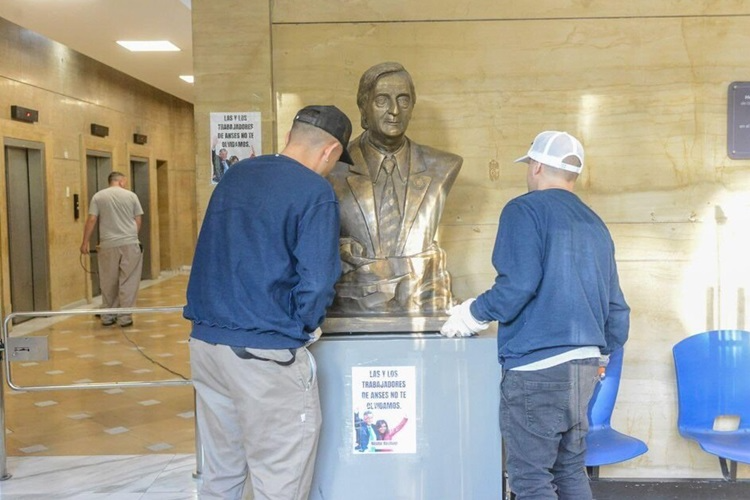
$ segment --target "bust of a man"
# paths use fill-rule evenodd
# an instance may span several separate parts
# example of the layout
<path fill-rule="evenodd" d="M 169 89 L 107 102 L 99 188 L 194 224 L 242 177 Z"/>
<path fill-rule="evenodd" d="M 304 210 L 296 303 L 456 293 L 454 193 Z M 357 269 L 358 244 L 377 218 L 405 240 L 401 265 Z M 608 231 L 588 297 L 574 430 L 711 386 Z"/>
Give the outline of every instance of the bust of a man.
<path fill-rule="evenodd" d="M 329 177 L 340 203 L 342 276 L 336 287 L 336 296 L 328 317 L 375 315 L 425 314 L 444 312 L 452 303 L 450 280 L 444 252 L 436 243 L 436 233 L 446 198 L 461 168 L 462 157 L 417 144 L 405 135 L 417 99 L 412 78 L 400 63 L 387 62 L 371 67 L 361 77 L 357 97 L 364 132 L 349 143 L 348 149 L 355 165 L 338 164 Z"/>

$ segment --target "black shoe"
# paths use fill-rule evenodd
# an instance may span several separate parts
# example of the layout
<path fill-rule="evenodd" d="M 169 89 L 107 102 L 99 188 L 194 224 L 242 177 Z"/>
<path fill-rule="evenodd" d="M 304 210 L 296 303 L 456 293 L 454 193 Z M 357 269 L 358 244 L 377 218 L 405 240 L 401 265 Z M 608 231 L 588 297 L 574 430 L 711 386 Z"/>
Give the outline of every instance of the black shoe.
<path fill-rule="evenodd" d="M 101 323 L 102 326 L 110 326 L 114 324 L 115 324 L 116 320 L 112 319 L 110 320 L 102 320 Z"/>
<path fill-rule="evenodd" d="M 131 319 L 131 321 L 123 323 L 120 324 L 120 327 L 124 328 L 129 327 L 133 325 L 133 321 Z"/>

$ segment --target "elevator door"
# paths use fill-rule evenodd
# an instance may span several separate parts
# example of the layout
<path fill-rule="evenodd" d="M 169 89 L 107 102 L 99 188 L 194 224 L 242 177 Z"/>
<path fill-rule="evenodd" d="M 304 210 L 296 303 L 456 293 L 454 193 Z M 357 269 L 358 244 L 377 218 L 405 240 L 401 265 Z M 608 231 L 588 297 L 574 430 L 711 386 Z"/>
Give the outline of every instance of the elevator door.
<path fill-rule="evenodd" d="M 161 270 L 175 268 L 172 255 L 170 236 L 170 196 L 169 181 L 170 173 L 167 161 L 157 160 L 156 164 L 157 198 L 157 207 L 159 235 L 159 257 Z"/>
<path fill-rule="evenodd" d="M 139 233 L 139 239 L 142 245 L 143 251 L 143 266 L 141 279 L 152 279 L 151 251 L 150 208 L 150 185 L 147 159 L 132 157 L 130 164 L 131 168 L 130 177 L 130 185 L 132 190 L 138 197 L 144 212 Z"/>
<path fill-rule="evenodd" d="M 87 162 L 87 199 L 90 205 L 91 199 L 96 192 L 100 190 L 108 187 L 108 176 L 112 170 L 111 163 L 111 158 L 108 153 L 93 152 L 89 151 L 86 156 Z M 92 296 L 97 296 L 101 294 L 98 272 L 98 262 L 96 253 L 91 253 L 89 259 L 88 270 L 91 281 Z M 99 233 L 97 224 L 90 239 L 90 248 L 95 249 L 99 242 Z"/>
<path fill-rule="evenodd" d="M 10 295 L 12 311 L 17 312 L 50 310 L 50 304 L 45 185 L 44 180 L 43 151 L 41 144 L 5 140 L 5 151 L 7 212 L 7 221 L 9 245 Z M 23 321 L 17 317 L 15 323 Z"/>

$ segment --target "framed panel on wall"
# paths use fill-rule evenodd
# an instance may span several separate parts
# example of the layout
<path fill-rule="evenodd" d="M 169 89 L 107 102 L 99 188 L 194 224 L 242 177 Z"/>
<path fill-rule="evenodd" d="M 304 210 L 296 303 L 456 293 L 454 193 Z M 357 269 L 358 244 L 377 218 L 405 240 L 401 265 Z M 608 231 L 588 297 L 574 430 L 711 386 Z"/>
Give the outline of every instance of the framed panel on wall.
<path fill-rule="evenodd" d="M 727 140 L 727 148 L 728 156 L 732 159 L 746 159 L 750 158 L 750 82 L 733 82 L 729 85 L 728 94 L 728 108 L 727 115 L 728 119 Z"/>

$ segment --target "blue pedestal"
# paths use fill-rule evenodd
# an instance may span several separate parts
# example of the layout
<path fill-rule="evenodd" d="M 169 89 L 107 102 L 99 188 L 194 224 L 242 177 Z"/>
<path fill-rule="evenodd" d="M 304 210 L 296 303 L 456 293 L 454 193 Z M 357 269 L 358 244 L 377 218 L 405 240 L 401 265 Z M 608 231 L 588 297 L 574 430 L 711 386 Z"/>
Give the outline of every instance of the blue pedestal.
<path fill-rule="evenodd" d="M 489 500 L 502 498 L 501 437 L 499 427 L 499 391 L 500 371 L 494 334 L 462 339 L 448 339 L 436 335 L 382 334 L 325 336 L 311 348 L 317 360 L 323 422 L 310 500 Z M 407 379 L 409 402 L 413 404 L 414 412 L 400 436 L 409 435 L 416 444 L 412 453 L 359 452 L 355 450 L 353 404 L 359 404 L 360 387 L 352 387 L 353 382 L 363 385 L 359 377 L 363 368 L 413 367 L 413 378 Z M 390 419 L 391 428 L 397 423 Z"/>

